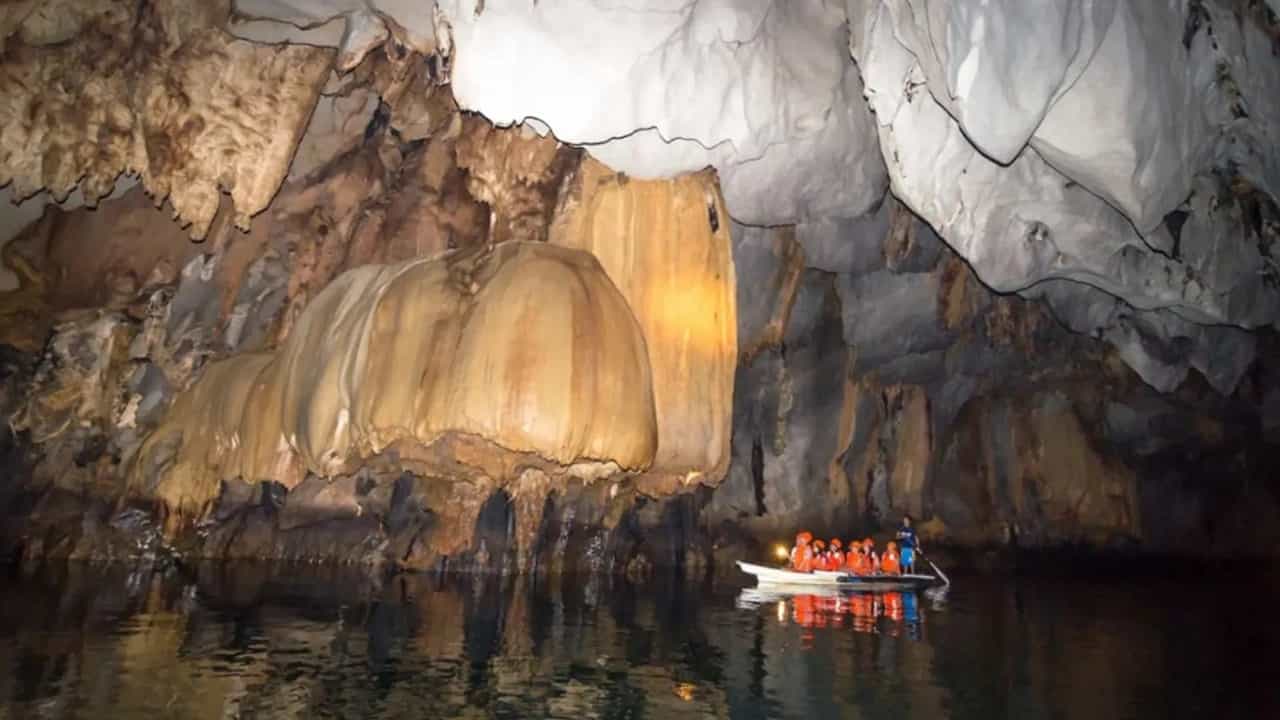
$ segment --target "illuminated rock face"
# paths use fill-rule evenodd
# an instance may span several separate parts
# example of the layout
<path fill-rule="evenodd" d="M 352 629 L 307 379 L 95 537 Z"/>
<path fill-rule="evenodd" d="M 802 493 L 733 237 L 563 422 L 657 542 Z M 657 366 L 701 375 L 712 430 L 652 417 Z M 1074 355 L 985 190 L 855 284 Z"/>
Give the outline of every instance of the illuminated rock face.
<path fill-rule="evenodd" d="M 702 173 L 668 181 L 632 181 L 589 159 L 580 168 L 562 202 L 551 230 L 551 243 L 586 250 L 596 256 L 629 303 L 642 327 L 652 370 L 658 421 L 658 449 L 651 472 L 654 479 L 678 477 L 686 484 L 700 480 L 714 485 L 724 474 L 728 461 L 734 373 L 737 357 L 735 276 L 726 211 L 712 173 Z"/>
<path fill-rule="evenodd" d="M 219 212 L 208 244 L 187 244 L 179 227 L 135 192 L 96 211 L 53 212 L 6 247 L 6 257 L 22 278 L 20 290 L 3 296 L 6 338 L 37 354 L 52 326 L 50 351 L 21 361 L 0 392 L 6 415 L 43 448 L 23 492 L 39 493 L 48 507 L 2 528 L 5 544 L 15 540 L 31 556 L 132 557 L 163 552 L 165 541 L 197 556 L 317 559 L 433 567 L 527 568 L 552 562 L 546 523 L 565 528 L 567 547 L 604 563 L 597 540 L 619 524 L 656 452 L 658 427 L 648 349 L 633 311 L 595 257 L 581 250 L 514 238 L 547 238 L 564 173 L 576 167 L 578 155 L 549 140 L 468 120 L 426 142 L 403 143 L 397 129 L 374 120 L 364 137 L 289 183 L 246 236 L 230 231 L 231 212 Z M 696 182 L 702 240 L 711 240 L 706 197 L 719 198 L 712 178 Z M 92 527 L 63 523 L 64 518 L 85 513 L 115 519 Z M 486 508 L 511 506 L 510 527 Z M 579 560 L 561 558 L 554 567 L 576 570 Z M 97 234 L 99 254 L 79 251 Z M 482 538 L 472 532 L 481 524 L 498 528 Z M 732 275 L 720 274 L 721 291 L 730 292 Z M 116 252 L 123 243 L 147 252 Z"/>
<path fill-rule="evenodd" d="M 1262 460 L 1280 425 L 1274 327 L 1280 300 L 1276 270 L 1275 19 L 1260 3 L 1087 1 L 1033 12 L 1013 0 L 830 2 L 451 2 L 246 0 L 234 3 L 147 3 L 5 3 L 0 20 L 6 63 L 0 71 L 0 177 L 8 197 L 73 194 L 33 225 L 4 217 L 0 317 L 0 406 L 16 434 L 0 451 L 22 483 L 0 487 L 0 508 L 25 508 L 13 536 L 32 556 L 119 557 L 154 552 L 161 539 L 190 556 L 334 559 L 411 567 L 611 569 L 637 575 L 658 564 L 699 572 L 804 525 L 823 533 L 878 531 L 908 511 L 925 521 L 931 539 L 965 544 L 1148 543 L 1165 550 L 1215 529 L 1217 548 L 1271 547 L 1276 504 L 1242 477 L 1276 476 Z M 1187 479 L 1231 467 L 1216 496 Z"/>
<path fill-rule="evenodd" d="M 243 355 L 217 363 L 176 403 L 163 426 L 142 446 L 138 471 L 173 512 L 199 519 L 224 479 L 271 480 L 292 488 L 309 472 L 326 478 L 355 471 L 362 461 L 395 446 L 403 464 L 431 459 L 422 451 L 450 433 L 492 442 L 496 452 L 527 453 L 566 467 L 581 463 L 609 463 L 627 470 L 643 470 L 652 463 L 658 443 L 651 375 L 642 332 L 623 298 L 591 255 L 544 244 L 503 244 L 488 257 L 456 257 L 359 268 L 340 275 L 307 308 L 284 343 L 272 354 Z M 155 454 L 175 443 L 179 446 L 169 468 Z"/>
<path fill-rule="evenodd" d="M 176 212 L 201 238 L 214 214 L 219 186 L 233 195 L 237 226 L 265 207 L 314 106 L 312 137 L 296 165 L 308 168 L 327 127 L 336 143 L 350 139 L 350 112 L 365 118 L 379 107 L 367 94 L 349 94 L 350 78 L 369 74 L 401 138 L 417 141 L 446 131 L 440 120 L 454 117 L 432 89 L 447 84 L 463 109 L 590 147 L 596 158 L 633 177 L 658 178 L 715 167 L 733 218 L 751 224 L 837 227 L 876 208 L 887 186 L 971 264 L 986 285 L 1041 300 L 1078 332 L 1104 338 L 1154 388 L 1171 391 L 1195 369 L 1224 394 L 1234 390 L 1256 349 L 1245 329 L 1274 327 L 1280 304 L 1274 255 L 1280 166 L 1271 150 L 1280 131 L 1280 78 L 1273 48 L 1280 26 L 1272 6 L 1223 0 L 1164 0 L 1143 4 L 1095 0 L 1040 11 L 1014 1 L 931 3 L 914 0 L 692 3 L 660 0 L 626 6 L 589 0 L 548 3 L 464 0 L 295 3 L 278 0 L 237 0 L 229 22 L 226 4 L 171 2 L 151 12 L 74 2 L 9 4 L 0 27 L 14 58 L 0 178 L 13 177 L 17 197 L 46 186 L 59 197 L 80 181 L 89 202 L 107 193 L 121 170 L 137 171 L 152 194 L 171 195 Z M 76 92 L 38 102 L 12 79 L 37 72 Z M 330 65 L 340 73 L 317 106 L 315 94 Z M 531 222 L 504 230 L 517 238 L 536 233 Z M 120 71 L 92 75 L 87 57 Z M 508 204 L 529 193 L 509 184 Z"/>

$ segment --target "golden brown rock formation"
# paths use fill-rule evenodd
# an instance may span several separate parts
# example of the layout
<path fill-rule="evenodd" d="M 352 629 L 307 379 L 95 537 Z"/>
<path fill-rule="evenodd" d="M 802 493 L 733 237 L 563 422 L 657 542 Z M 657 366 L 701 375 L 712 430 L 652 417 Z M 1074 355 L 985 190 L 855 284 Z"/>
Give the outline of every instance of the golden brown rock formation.
<path fill-rule="evenodd" d="M 489 232 L 489 213 L 483 203 L 468 192 L 465 172 L 456 164 L 454 148 L 449 143 L 432 140 L 421 150 L 406 156 L 386 201 L 371 209 L 370 218 L 378 223 L 376 232 L 362 230 L 354 240 L 350 255 L 362 262 L 393 262 L 404 259 L 434 255 L 483 243 Z"/>
<path fill-rule="evenodd" d="M 919 518 L 923 516 L 923 501 L 932 455 L 932 443 L 927 393 L 923 387 L 913 385 L 909 386 L 893 386 L 884 391 L 886 404 L 895 406 L 886 413 L 898 423 L 896 431 L 897 445 L 894 451 L 895 461 L 891 478 L 891 496 L 894 510 L 907 513 Z"/>
<path fill-rule="evenodd" d="M 23 198 L 45 187 L 61 199 L 79 183 L 89 204 L 108 194 L 121 172 L 137 173 L 157 203 L 167 198 L 193 238 L 204 237 L 219 206 L 222 190 L 231 195 L 236 225 L 247 230 L 250 217 L 266 208 L 287 173 L 290 160 L 332 63 L 333 51 L 301 46 L 262 46 L 234 39 L 217 26 L 227 18 L 227 3 L 176 1 L 157 3 L 103 3 L 86 6 L 83 13 L 56 16 L 46 10 L 15 14 L 4 20 L 20 24 L 5 43 L 5 60 L 0 66 L 0 186 L 12 181 L 15 197 Z"/>
<path fill-rule="evenodd" d="M 47 296 L 49 283 L 43 272 L 23 251 L 20 244 L 9 243 L 0 248 L 0 260 L 6 269 L 12 271 L 17 280 L 17 287 L 11 291 L 0 293 L 0 344 L 9 345 L 23 352 L 34 353 L 40 350 L 48 336 L 52 323 L 53 311 L 49 304 Z M 27 227 L 19 237 L 20 241 L 30 236 L 45 237 L 48 231 L 46 222 Z"/>
<path fill-rule="evenodd" d="M 547 229 L 551 222 L 561 179 L 565 171 L 579 159 L 579 152 L 563 147 L 552 137 L 540 137 L 526 126 L 496 128 L 480 116 L 468 115 L 463 120 L 463 129 L 456 146 L 458 165 L 468 171 L 468 188 L 473 196 L 490 206 L 493 217 L 490 233 L 490 242 L 523 241 L 542 241 L 547 239 Z"/>
<path fill-rule="evenodd" d="M 391 133 L 379 135 L 337 156 L 305 178 L 286 185 L 268 215 L 274 232 L 288 237 L 291 274 L 287 309 L 280 336 L 287 336 L 295 317 L 314 295 L 343 270 L 369 263 L 389 263 L 498 242 L 544 240 L 564 172 L 572 165 L 578 154 L 549 138 L 527 138 L 519 128 L 498 129 L 475 117 L 459 123 L 458 133 L 437 135 L 423 143 L 403 144 Z"/>
<path fill-rule="evenodd" d="M 1122 463 L 1098 452 L 1076 413 L 1062 396 L 1038 405 L 1020 404 L 1011 424 L 1015 462 L 1010 475 L 1010 495 L 1020 517 L 1039 515 L 1045 531 L 1058 539 L 1104 545 L 1115 536 L 1141 537 L 1137 483 L 1134 472 Z"/>
<path fill-rule="evenodd" d="M 377 52 L 371 52 L 352 72 L 352 82 L 364 83 L 375 89 L 389 111 L 389 122 L 403 140 L 411 141 L 444 135 L 455 136 L 459 133 L 460 120 L 457 106 L 447 86 L 447 77 L 439 71 L 439 58 L 394 39 L 383 44 Z"/>
<path fill-rule="evenodd" d="M 734 378 L 737 357 L 736 278 L 730 247 L 729 218 L 713 172 L 708 171 L 663 181 L 634 181 L 586 158 L 563 196 L 551 232 L 551 243 L 587 250 L 596 256 L 627 299 L 643 329 L 653 376 L 654 395 L 657 408 L 659 441 L 650 479 L 653 488 L 669 490 L 697 480 L 713 485 L 723 478 L 729 460 Z"/>
<path fill-rule="evenodd" d="M 860 512 L 876 512 L 888 517 L 908 513 L 919 519 L 922 515 L 929 486 L 934 445 L 931 433 L 928 398 L 925 388 L 915 385 L 881 385 L 873 378 L 863 377 L 846 390 L 846 406 L 866 398 L 874 398 L 879 407 L 876 414 L 869 418 L 870 428 L 852 428 L 875 439 L 864 451 L 856 455 L 849 477 Z M 878 483 L 883 483 L 883 505 L 875 505 Z M 847 451 L 847 447 L 837 447 L 837 460 Z"/>
<path fill-rule="evenodd" d="M 1033 394 L 1010 402 L 981 400 L 970 404 L 961 415 L 949 441 L 947 494 L 971 516 L 964 527 L 944 527 L 939 523 L 934 531 L 952 542 L 971 544 L 1018 542 L 1027 546 L 1080 542 L 1103 546 L 1118 538 L 1142 538 L 1142 524 L 1136 474 L 1134 470 L 1097 447 L 1086 418 L 1060 393 Z M 1084 395 L 1097 387 L 1079 390 Z"/>
<path fill-rule="evenodd" d="M 144 288 L 172 284 L 191 257 L 203 250 L 200 245 L 189 242 L 182 230 L 166 215 L 156 210 L 141 188 L 135 187 L 119 198 L 93 211 L 81 210 L 69 212 L 53 209 L 10 244 L 34 267 L 38 267 L 48 283 L 48 303 L 56 310 L 79 308 L 114 307 L 131 300 Z M 93 243 L 92 252 L 87 251 L 86 243 Z"/>
<path fill-rule="evenodd" d="M 393 447 L 402 463 L 430 472 L 435 442 L 456 442 L 445 456 L 458 467 L 484 467 L 485 459 L 467 444 L 483 439 L 500 451 L 529 454 L 560 466 L 612 464 L 624 469 L 643 469 L 651 463 L 658 443 L 651 378 L 641 330 L 622 296 L 590 254 L 544 244 L 509 243 L 480 258 L 461 253 L 438 259 L 357 268 L 341 275 L 311 302 L 285 343 L 274 353 L 243 355 L 213 364 L 189 392 L 179 397 L 162 427 L 144 444 L 134 475 L 144 494 L 153 493 L 180 519 L 195 519 L 206 510 L 223 478 L 274 479 L 292 488 L 309 472 L 324 476 L 353 471 L 363 460 Z"/>

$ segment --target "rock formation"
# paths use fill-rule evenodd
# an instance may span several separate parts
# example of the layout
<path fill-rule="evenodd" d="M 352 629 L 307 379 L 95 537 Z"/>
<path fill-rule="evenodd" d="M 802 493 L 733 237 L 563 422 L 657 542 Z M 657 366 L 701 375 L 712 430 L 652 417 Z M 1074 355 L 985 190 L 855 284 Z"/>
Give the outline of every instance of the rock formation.
<path fill-rule="evenodd" d="M 237 227 L 247 230 L 250 217 L 266 208 L 283 178 L 332 60 L 330 52 L 298 46 L 266 47 L 235 39 L 218 26 L 229 14 L 226 2 L 157 4 L 67 3 L 28 12 L 13 10 L 17 33 L 3 27 L 6 57 L 0 77 L 0 126 L 3 130 L 0 184 L 12 183 L 17 200 L 44 188 L 62 199 L 79 183 L 89 204 L 108 194 L 121 173 L 136 174 L 157 202 L 171 200 L 176 218 L 191 226 L 192 238 L 204 238 L 217 210 L 222 190 L 232 197 Z"/>
<path fill-rule="evenodd" d="M 544 461 L 566 467 L 569 474 L 600 471 L 577 466 L 611 464 L 614 469 L 644 470 L 653 462 L 658 440 L 651 375 L 642 333 L 626 302 L 591 255 L 544 244 L 506 243 L 495 248 L 489 258 L 458 257 L 364 266 L 343 273 L 318 294 L 274 353 L 245 353 L 214 363 L 172 407 L 161 426 L 142 444 L 133 475 L 137 493 L 158 498 L 170 513 L 202 520 L 222 480 L 274 481 L 292 490 L 310 473 L 324 478 L 351 474 L 376 455 L 393 451 L 400 466 L 421 475 L 459 472 L 457 465 L 476 464 L 474 472 L 497 481 L 515 481 L 518 467 Z M 494 445 L 490 451 L 432 453 L 453 435 Z"/>
<path fill-rule="evenodd" d="M 426 568 L 618 572 L 637 579 L 662 566 L 697 574 L 761 552 L 804 525 L 822 534 L 872 534 L 912 513 L 929 542 L 981 549 L 1053 548 L 1218 554 L 1280 550 L 1280 495 L 1274 458 L 1280 432 L 1277 126 L 1279 22 L 1271 4 L 1230 0 L 1096 1 L 1031 12 L 1018 2 L 666 2 L 369 2 L 97 3 L 8 3 L 0 13 L 0 180 L 8 192 L 0 225 L 0 406 L 10 423 L 0 445 L 0 553 L 23 557 L 304 559 Z"/>
<path fill-rule="evenodd" d="M 732 407 L 732 380 L 737 350 L 734 270 L 727 213 L 711 172 L 669 181 L 632 181 L 589 159 L 582 164 L 563 197 L 550 238 L 551 243 L 585 250 L 596 256 L 627 299 L 643 330 L 653 371 L 654 394 L 658 410 L 658 449 L 650 475 L 679 476 L 684 484 L 700 480 L 715 485 L 724 474 L 729 456 L 729 419 Z"/>

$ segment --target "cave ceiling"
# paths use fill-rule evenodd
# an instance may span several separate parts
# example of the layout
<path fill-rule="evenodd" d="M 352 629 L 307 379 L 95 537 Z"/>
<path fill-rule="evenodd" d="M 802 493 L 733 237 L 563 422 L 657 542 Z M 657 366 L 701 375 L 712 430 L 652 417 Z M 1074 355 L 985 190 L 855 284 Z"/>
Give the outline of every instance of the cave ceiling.
<path fill-rule="evenodd" d="M 1070 329 L 1106 341 L 1151 386 L 1170 391 L 1194 368 L 1221 392 L 1230 393 L 1256 355 L 1255 330 L 1276 326 L 1280 304 L 1277 192 L 1280 188 L 1280 3 L 1275 0 L 1094 0 L 1045 4 L 1011 0 L 690 1 L 516 0 L 237 0 L 228 4 L 64 2 L 9 2 L 0 9 L 0 181 L 7 196 L 0 225 L 3 242 L 47 202 L 93 203 L 138 182 L 198 239 L 206 236 L 223 195 L 231 198 L 234 224 L 244 229 L 331 134 L 338 143 L 378 108 L 377 100 L 340 89 L 371 52 L 428 63 L 428 78 L 391 68 L 376 86 L 396 125 L 411 136 L 441 131 L 431 89 L 447 83 L 458 106 L 504 126 L 519 123 L 581 147 L 614 170 L 639 179 L 665 178 L 714 166 L 729 213 L 740 225 L 794 225 L 799 237 L 858 243 L 841 231 L 876 215 L 889 192 L 931 226 L 992 290 L 1040 300 Z"/>

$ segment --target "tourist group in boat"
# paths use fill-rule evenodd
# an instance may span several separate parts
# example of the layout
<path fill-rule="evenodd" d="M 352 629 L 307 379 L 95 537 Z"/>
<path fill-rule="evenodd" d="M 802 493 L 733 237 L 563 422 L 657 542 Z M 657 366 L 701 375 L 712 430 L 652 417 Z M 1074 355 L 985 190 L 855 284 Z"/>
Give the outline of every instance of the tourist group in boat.
<path fill-rule="evenodd" d="M 919 541 L 909 516 L 905 516 L 897 533 L 897 542 L 888 542 L 882 555 L 878 553 L 871 538 L 849 540 L 847 551 L 840 538 L 832 538 L 828 544 L 820 539 L 814 539 L 810 532 L 802 531 L 797 534 L 795 544 L 789 553 L 789 569 L 796 572 L 808 573 L 816 570 L 846 572 L 858 576 L 913 574 L 915 570 L 915 556 L 920 550 Z"/>

